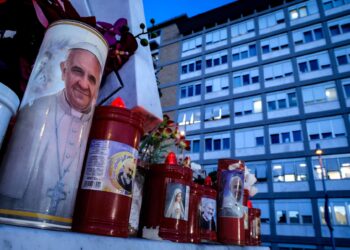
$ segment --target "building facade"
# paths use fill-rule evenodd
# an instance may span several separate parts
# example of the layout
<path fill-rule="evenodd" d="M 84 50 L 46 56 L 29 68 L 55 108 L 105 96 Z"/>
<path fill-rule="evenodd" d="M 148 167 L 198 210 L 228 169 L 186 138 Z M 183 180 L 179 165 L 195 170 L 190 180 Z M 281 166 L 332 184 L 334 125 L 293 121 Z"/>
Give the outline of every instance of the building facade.
<path fill-rule="evenodd" d="M 235 158 L 244 160 L 249 168 L 257 176 L 259 193 L 253 199 L 253 205 L 262 209 L 262 240 L 273 249 L 330 249 L 329 231 L 324 216 L 324 192 L 322 184 L 322 171 L 315 150 L 318 143 L 323 150 L 322 163 L 325 169 L 326 189 L 329 196 L 329 210 L 337 249 L 350 248 L 350 43 L 350 0 L 323 0 L 293 1 L 241 0 L 193 17 L 181 16 L 151 28 L 159 33 L 159 37 L 151 41 L 151 46 L 162 96 L 161 100 L 163 111 L 172 117 L 186 133 L 186 138 L 191 141 L 190 158 L 204 167 L 208 173 L 216 170 L 218 158 Z"/>

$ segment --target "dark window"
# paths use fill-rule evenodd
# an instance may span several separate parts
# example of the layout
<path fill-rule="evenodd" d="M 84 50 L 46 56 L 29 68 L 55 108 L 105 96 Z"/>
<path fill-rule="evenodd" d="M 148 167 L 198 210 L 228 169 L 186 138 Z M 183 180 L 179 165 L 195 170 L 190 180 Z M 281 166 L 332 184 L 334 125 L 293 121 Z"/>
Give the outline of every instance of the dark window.
<path fill-rule="evenodd" d="M 212 60 L 211 59 L 207 59 L 206 62 L 206 67 L 208 68 L 212 67 Z"/>
<path fill-rule="evenodd" d="M 227 63 L 227 55 L 225 55 L 221 57 L 221 63 L 223 64 Z"/>
<path fill-rule="evenodd" d="M 214 139 L 214 144 L 213 142 L 214 146 L 214 150 L 221 150 L 221 140 L 219 139 Z"/>
<path fill-rule="evenodd" d="M 306 73 L 308 71 L 307 64 L 306 62 L 303 62 L 298 64 L 299 68 L 299 71 L 303 73 Z"/>
<path fill-rule="evenodd" d="M 323 3 L 325 11 L 326 10 L 328 10 L 333 8 L 333 4 L 332 1 L 328 1 L 330 2 L 325 2 Z"/>
<path fill-rule="evenodd" d="M 256 137 L 256 146 L 260 146 L 264 145 L 264 137 L 262 136 L 258 137 Z"/>
<path fill-rule="evenodd" d="M 282 109 L 287 107 L 286 99 L 281 99 L 277 101 L 279 102 L 278 103 L 279 109 Z"/>
<path fill-rule="evenodd" d="M 206 93 L 211 93 L 213 90 L 212 85 L 208 85 L 210 86 L 206 86 Z"/>
<path fill-rule="evenodd" d="M 189 64 L 189 72 L 194 72 L 194 63 L 190 63 L 192 64 Z"/>
<path fill-rule="evenodd" d="M 235 61 L 240 60 L 239 54 L 237 53 L 232 55 L 232 60 Z"/>
<path fill-rule="evenodd" d="M 347 98 L 350 98 L 350 84 L 348 84 L 344 85 L 344 87 L 345 93 Z"/>
<path fill-rule="evenodd" d="M 324 38 L 322 28 L 318 28 L 314 30 L 315 38 L 315 40 L 319 40 Z"/>
<path fill-rule="evenodd" d="M 250 57 L 255 56 L 256 56 L 256 46 L 254 43 L 253 45 L 249 45 L 249 55 Z"/>
<path fill-rule="evenodd" d="M 320 139 L 320 138 L 319 134 L 311 134 L 309 136 L 311 141 L 312 140 L 316 140 Z"/>
<path fill-rule="evenodd" d="M 286 211 L 277 211 L 276 215 L 277 221 L 277 223 L 281 224 L 285 224 L 287 222 L 286 215 Z"/>
<path fill-rule="evenodd" d="M 251 78 L 253 84 L 254 83 L 258 83 L 259 81 L 259 76 L 255 76 Z"/>
<path fill-rule="evenodd" d="M 201 61 L 199 60 L 197 61 L 196 62 L 196 70 L 201 70 Z"/>
<path fill-rule="evenodd" d="M 191 86 L 188 86 L 188 97 L 192 97 L 194 93 L 193 92 L 193 85 L 189 85 Z"/>
<path fill-rule="evenodd" d="M 341 25 L 341 28 L 343 33 L 347 33 L 350 32 L 350 23 L 345 24 Z"/>
<path fill-rule="evenodd" d="M 214 66 L 216 66 L 220 65 L 220 58 L 215 58 L 214 61 Z"/>
<path fill-rule="evenodd" d="M 269 45 L 266 45 L 262 46 L 262 53 L 265 54 L 270 52 Z"/>
<path fill-rule="evenodd" d="M 202 85 L 198 84 L 196 85 L 195 86 L 195 95 L 200 95 L 201 93 L 201 86 Z"/>
<path fill-rule="evenodd" d="M 348 60 L 346 55 L 340 55 L 342 56 L 337 56 L 338 65 L 343 65 L 348 64 Z"/>
<path fill-rule="evenodd" d="M 313 223 L 312 220 L 312 216 L 310 215 L 302 215 L 302 223 L 305 224 L 312 224 Z"/>
<path fill-rule="evenodd" d="M 241 52 L 241 59 L 249 58 L 248 57 L 248 51 L 245 51 Z"/>
<path fill-rule="evenodd" d="M 322 139 L 332 138 L 332 133 L 330 132 L 323 132 L 325 133 L 321 133 L 322 137 Z"/>
<path fill-rule="evenodd" d="M 230 149 L 230 139 L 228 138 L 224 138 L 223 141 L 223 149 L 225 150 L 226 149 Z"/>
<path fill-rule="evenodd" d="M 309 62 L 310 66 L 310 70 L 313 71 L 319 70 L 318 60 L 310 60 Z"/>
<path fill-rule="evenodd" d="M 291 224 L 296 224 L 300 223 L 299 214 L 299 212 L 297 211 L 289 211 L 289 220 Z"/>
<path fill-rule="evenodd" d="M 250 77 L 249 74 L 244 75 L 242 76 L 243 80 L 243 85 L 249 85 L 250 81 Z"/>
<path fill-rule="evenodd" d="M 183 65 L 182 68 L 182 74 L 186 74 L 187 72 L 187 65 Z"/>
<path fill-rule="evenodd" d="M 334 0 L 334 7 L 337 7 L 341 6 L 345 4 L 344 1 L 345 0 Z"/>
<path fill-rule="evenodd" d="M 285 143 L 290 143 L 291 142 L 290 137 L 290 133 L 288 132 L 284 132 L 280 135 L 282 135 L 282 142 Z"/>
<path fill-rule="evenodd" d="M 245 110 L 244 113 L 245 115 L 252 114 L 254 112 L 251 110 Z"/>
<path fill-rule="evenodd" d="M 331 35 L 331 36 L 335 36 L 340 34 L 340 30 L 338 25 L 333 25 L 335 26 L 330 26 L 329 28 Z"/>
<path fill-rule="evenodd" d="M 301 141 L 302 141 L 302 138 L 301 131 L 299 130 L 295 131 L 292 131 L 293 136 L 293 140 L 294 142 Z"/>
<path fill-rule="evenodd" d="M 206 139 L 205 140 L 205 151 L 212 151 L 212 139 L 210 138 Z"/>
<path fill-rule="evenodd" d="M 200 145 L 200 141 L 198 140 L 193 140 L 192 145 L 192 152 L 194 153 L 198 153 L 199 151 Z"/>
<path fill-rule="evenodd" d="M 269 111 L 276 110 L 277 109 L 276 104 L 276 102 L 274 101 L 269 101 L 268 104 L 268 109 Z"/>
<path fill-rule="evenodd" d="M 312 32 L 311 31 L 307 31 L 303 33 L 304 35 L 305 43 L 312 42 L 313 40 Z"/>
<path fill-rule="evenodd" d="M 242 116 L 244 114 L 241 112 L 235 112 L 235 116 Z"/>
<path fill-rule="evenodd" d="M 297 106 L 297 104 L 296 93 L 292 92 L 294 93 L 289 93 L 287 94 L 288 96 L 289 107 L 293 107 Z"/>
<path fill-rule="evenodd" d="M 186 98 L 186 87 L 181 87 L 181 91 L 180 98 Z"/>
<path fill-rule="evenodd" d="M 270 136 L 271 140 L 271 144 L 279 144 L 279 134 L 271 134 Z"/>

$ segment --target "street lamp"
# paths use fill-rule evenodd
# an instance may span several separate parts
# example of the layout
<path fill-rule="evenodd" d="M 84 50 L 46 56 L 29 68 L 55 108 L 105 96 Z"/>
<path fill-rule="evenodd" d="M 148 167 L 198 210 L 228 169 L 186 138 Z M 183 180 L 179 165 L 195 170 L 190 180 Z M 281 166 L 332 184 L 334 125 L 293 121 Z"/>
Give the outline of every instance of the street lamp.
<path fill-rule="evenodd" d="M 322 183 L 323 188 L 325 197 L 324 210 L 324 216 L 326 224 L 329 229 L 332 246 L 332 249 L 334 250 L 336 249 L 335 244 L 333 233 L 333 229 L 334 230 L 331 223 L 330 216 L 328 208 L 328 195 L 326 187 L 325 179 L 326 177 L 325 176 L 326 172 L 323 166 L 322 156 L 323 152 L 323 151 L 321 148 L 319 143 L 317 143 L 316 146 L 315 154 L 318 156 L 319 166 L 320 166 Z"/>

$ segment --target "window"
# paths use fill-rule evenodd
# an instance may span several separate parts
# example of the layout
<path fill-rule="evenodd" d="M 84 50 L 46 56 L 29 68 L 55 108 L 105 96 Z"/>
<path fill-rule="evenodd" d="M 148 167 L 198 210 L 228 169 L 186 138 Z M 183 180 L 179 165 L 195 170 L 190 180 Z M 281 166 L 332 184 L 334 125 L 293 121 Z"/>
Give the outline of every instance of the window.
<path fill-rule="evenodd" d="M 327 102 L 333 101 L 338 99 L 337 97 L 337 93 L 336 91 L 334 82 L 328 82 L 326 83 L 318 84 L 305 87 L 302 88 L 302 94 L 304 102 L 305 105 L 316 104 L 316 103 Z"/>
<path fill-rule="evenodd" d="M 186 52 L 192 50 L 194 50 L 201 47 L 202 45 L 202 37 L 200 36 L 198 37 L 196 37 L 183 41 L 182 48 L 182 52 Z"/>
<path fill-rule="evenodd" d="M 300 211 L 288 211 L 289 221 L 292 224 L 298 224 L 300 223 L 299 212 Z"/>
<path fill-rule="evenodd" d="M 254 96 L 256 97 L 252 97 L 240 99 L 234 101 L 234 113 L 236 117 L 253 114 L 257 113 L 261 113 L 262 111 L 261 97 L 259 96 Z"/>
<path fill-rule="evenodd" d="M 295 9 L 291 10 L 290 13 L 290 17 L 292 20 L 304 17 L 308 15 L 308 12 L 306 7 L 305 6 Z"/>
<path fill-rule="evenodd" d="M 213 151 L 230 150 L 230 135 L 228 134 L 223 134 L 219 135 L 216 135 L 210 138 L 205 138 L 205 151 L 208 152 Z"/>
<path fill-rule="evenodd" d="M 212 54 L 208 55 L 205 57 L 206 63 L 206 68 L 209 68 L 221 65 L 227 63 L 227 51 L 222 51 Z"/>
<path fill-rule="evenodd" d="M 304 19 L 303 18 L 311 16 L 315 14 L 318 14 L 318 9 L 317 4 L 315 0 L 311 0 L 311 1 L 304 2 L 299 4 L 297 4 L 288 8 L 289 13 L 289 17 L 291 21 L 291 25 L 298 23 L 300 22 L 295 22 L 302 19 Z M 317 16 L 313 17 L 316 18 L 317 18 Z"/>
<path fill-rule="evenodd" d="M 297 101 L 296 94 L 295 89 L 281 92 L 276 92 L 268 94 L 266 98 L 267 104 L 267 110 L 269 111 L 273 111 L 281 109 L 292 108 L 297 106 Z"/>
<path fill-rule="evenodd" d="M 180 126 L 185 125 L 189 125 L 197 123 L 201 122 L 200 121 L 200 109 L 191 109 L 187 110 L 180 110 L 179 112 L 178 119 L 178 123 Z"/>
<path fill-rule="evenodd" d="M 344 47 L 336 48 L 334 51 L 335 56 L 337 60 L 338 67 L 338 71 L 342 72 L 349 71 L 350 71 L 350 67 L 348 66 L 341 68 L 339 67 L 341 66 L 348 65 L 350 62 L 350 46 L 346 46 Z"/>
<path fill-rule="evenodd" d="M 272 167 L 274 182 L 288 182 L 307 181 L 308 172 L 307 167 L 307 165 L 305 159 L 301 158 L 294 158 L 296 159 L 291 159 L 273 160 L 272 163 Z"/>
<path fill-rule="evenodd" d="M 317 71 L 324 69 L 330 68 L 330 61 L 329 56 L 327 52 L 323 52 L 315 54 L 309 55 L 302 57 L 297 58 L 297 60 L 299 71 L 302 74 L 310 72 Z"/>
<path fill-rule="evenodd" d="M 250 20 L 249 20 L 235 24 L 234 23 L 231 27 L 231 37 L 234 38 L 238 38 L 242 36 L 250 33 L 254 33 L 255 29 L 254 24 L 254 20 L 252 19 Z"/>
<path fill-rule="evenodd" d="M 200 140 L 192 140 L 191 143 L 191 153 L 199 153 L 200 151 Z"/>
<path fill-rule="evenodd" d="M 343 205 L 334 205 L 333 208 L 334 209 L 335 223 L 337 225 L 346 225 L 348 224 L 346 212 L 346 207 Z"/>
<path fill-rule="evenodd" d="M 227 103 L 222 103 L 220 104 L 212 105 L 205 108 L 205 116 L 204 120 L 206 121 L 210 121 L 224 119 L 229 118 L 230 116 L 229 104 Z"/>
<path fill-rule="evenodd" d="M 258 184 L 259 183 L 266 182 L 267 180 L 267 167 L 266 162 L 247 162 L 246 164 L 248 168 L 250 171 L 250 173 L 254 174 L 257 179 Z"/>
<path fill-rule="evenodd" d="M 284 210 L 280 211 L 276 211 L 276 215 L 277 223 L 280 224 L 286 224 L 287 222 L 286 211 Z"/>
<path fill-rule="evenodd" d="M 350 32 L 350 16 L 344 16 L 344 17 L 333 20 L 328 22 L 328 27 L 331 37 L 334 37 L 342 35 Z M 348 37 L 343 37 L 345 38 L 341 40 L 348 39 Z"/>
<path fill-rule="evenodd" d="M 190 83 L 192 84 L 181 85 L 180 88 L 180 99 L 187 98 L 189 97 L 201 95 L 201 83 Z"/>
<path fill-rule="evenodd" d="M 234 88 L 236 88 L 248 85 L 257 84 L 259 83 L 259 72 L 257 68 L 253 68 L 255 69 L 250 69 L 243 71 L 238 72 L 233 74 L 233 80 Z"/>
<path fill-rule="evenodd" d="M 221 29 L 210 32 L 206 34 L 206 45 L 217 43 L 219 42 L 227 39 L 227 29 L 225 28 L 223 29 Z"/>
<path fill-rule="evenodd" d="M 272 81 L 277 80 L 280 82 L 278 83 L 283 83 L 284 78 L 292 76 L 293 74 L 292 66 L 291 61 L 284 61 L 280 62 L 277 62 L 279 63 L 265 65 L 263 71 L 264 71 L 264 75 L 265 83 Z"/>
<path fill-rule="evenodd" d="M 232 60 L 233 62 L 245 59 L 256 56 L 256 44 L 254 43 L 255 44 L 244 45 L 232 48 Z"/>
<path fill-rule="evenodd" d="M 262 16 L 259 17 L 259 21 L 258 19 L 259 25 L 260 33 L 266 33 L 276 29 L 277 28 L 283 28 L 285 23 L 284 13 L 283 10 L 279 10 L 272 13 Z M 283 26 L 281 25 L 282 23 L 283 25 Z"/>
<path fill-rule="evenodd" d="M 283 35 L 276 36 L 265 39 L 261 41 L 262 55 L 285 49 L 288 49 L 288 39 L 287 34 L 283 34 Z"/>
<path fill-rule="evenodd" d="M 186 61 L 182 63 L 181 64 L 181 73 L 182 75 L 190 73 L 201 70 L 201 58 L 197 59 Z"/>
<path fill-rule="evenodd" d="M 228 75 L 221 75 L 221 76 L 210 78 L 205 80 L 205 86 L 206 94 L 211 93 L 220 92 L 229 88 L 229 82 Z"/>
<path fill-rule="evenodd" d="M 346 98 L 350 98 L 350 79 L 343 79 L 342 81 L 344 92 Z"/>
<path fill-rule="evenodd" d="M 325 170 L 325 174 L 327 178 L 331 180 L 338 179 L 346 179 L 350 178 L 350 155 L 346 154 L 342 155 L 323 156 L 322 160 L 323 166 Z M 316 179 L 322 179 L 322 174 L 318 159 L 314 158 L 312 161 L 314 172 Z"/>
<path fill-rule="evenodd" d="M 336 116 L 334 117 L 328 117 L 320 119 L 316 119 L 308 120 L 306 126 L 307 124 L 307 129 L 310 141 L 311 140 L 318 140 L 331 139 L 339 137 L 343 137 L 346 136 L 346 132 L 344 122 L 341 116 Z M 331 133 L 331 136 L 328 134 Z M 326 135 L 326 137 L 322 136 Z"/>
<path fill-rule="evenodd" d="M 253 127 L 255 128 L 245 129 L 236 129 L 235 132 L 235 138 L 236 148 L 238 149 L 249 148 L 260 147 L 264 146 L 264 132 L 262 127 Z"/>
<path fill-rule="evenodd" d="M 313 222 L 312 215 L 302 215 L 302 223 L 305 224 L 312 224 Z"/>
<path fill-rule="evenodd" d="M 349 1 L 347 0 L 323 0 L 323 6 L 325 10 L 325 11 L 338 7 L 348 4 L 349 4 Z"/>

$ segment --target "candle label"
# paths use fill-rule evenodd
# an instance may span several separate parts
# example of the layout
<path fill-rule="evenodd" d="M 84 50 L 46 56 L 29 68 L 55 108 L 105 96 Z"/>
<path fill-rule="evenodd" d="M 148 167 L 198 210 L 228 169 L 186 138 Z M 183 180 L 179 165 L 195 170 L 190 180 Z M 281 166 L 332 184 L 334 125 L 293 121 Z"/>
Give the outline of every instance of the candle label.
<path fill-rule="evenodd" d="M 205 231 L 207 230 L 212 231 L 216 231 L 216 201 L 217 200 L 206 197 L 202 197 L 201 199 L 200 214 L 200 225 L 201 229 Z"/>
<path fill-rule="evenodd" d="M 138 155 L 137 150 L 128 145 L 119 142 L 108 140 L 92 140 L 90 146 L 85 170 L 81 188 L 84 189 L 116 193 L 131 197 L 132 195 L 132 185 L 135 177 L 136 169 L 136 163 Z"/>
<path fill-rule="evenodd" d="M 189 198 L 190 188 L 189 186 L 178 183 L 169 183 L 167 184 L 166 195 L 165 204 L 164 217 L 179 220 L 183 220 L 187 221 L 188 220 Z"/>
<path fill-rule="evenodd" d="M 222 172 L 222 177 L 219 189 L 220 190 L 219 195 L 219 204 L 218 208 L 219 208 L 218 214 L 220 217 L 243 218 L 244 214 L 244 209 L 242 204 L 243 200 L 243 184 L 244 176 L 242 171 L 238 169 L 233 170 L 226 170 Z"/>

